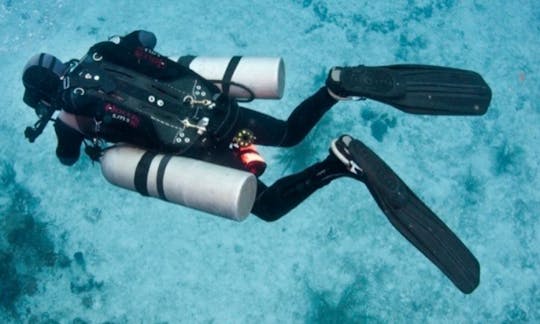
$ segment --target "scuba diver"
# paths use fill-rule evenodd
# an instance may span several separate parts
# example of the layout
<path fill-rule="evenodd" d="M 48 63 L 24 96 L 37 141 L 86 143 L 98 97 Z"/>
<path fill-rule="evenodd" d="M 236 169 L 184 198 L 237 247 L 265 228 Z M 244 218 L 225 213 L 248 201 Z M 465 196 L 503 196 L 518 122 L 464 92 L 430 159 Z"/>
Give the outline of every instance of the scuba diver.
<path fill-rule="evenodd" d="M 277 221 L 316 191 L 338 178 L 352 178 L 364 183 L 391 224 L 430 260 L 464 293 L 471 293 L 479 284 L 479 263 L 463 243 L 408 187 L 380 158 L 363 143 L 349 135 L 343 135 L 331 142 L 328 157 L 298 173 L 286 176 L 269 186 L 258 179 L 267 166 L 253 145 L 291 147 L 300 143 L 326 112 L 341 100 L 372 99 L 395 107 L 407 113 L 439 115 L 484 115 L 491 101 L 491 90 L 481 76 L 473 71 L 426 65 L 408 65 L 337 67 L 330 69 L 325 85 L 295 108 L 286 121 L 241 106 L 242 100 L 230 95 L 233 86 L 242 88 L 250 100 L 256 97 L 251 88 L 234 82 L 232 76 L 242 58 L 234 57 L 228 62 L 222 80 L 210 80 L 190 69 L 191 55 L 175 61 L 154 51 L 157 37 L 151 32 L 138 30 L 121 37 L 117 36 L 92 46 L 83 58 L 64 63 L 50 54 L 41 53 L 31 58 L 24 69 L 22 80 L 25 87 L 24 102 L 35 110 L 39 118 L 35 125 L 26 129 L 25 135 L 32 143 L 41 134 L 48 121 L 53 120 L 58 142 L 56 153 L 61 163 L 72 166 L 79 158 L 82 144 L 90 158 L 107 166 L 110 181 L 145 195 L 170 200 L 183 178 L 187 178 L 182 197 L 208 182 L 212 185 L 198 191 L 189 202 L 182 198 L 185 205 L 196 208 L 199 200 L 211 213 L 214 205 L 225 204 L 228 209 L 232 199 L 237 203 L 244 198 L 224 196 L 235 190 L 228 187 L 228 181 L 232 171 L 242 172 L 238 192 L 248 191 L 246 183 L 252 182 L 253 198 L 243 205 L 241 214 L 253 214 L 266 221 Z M 101 147 L 105 143 L 127 143 L 134 146 L 117 151 Z M 223 176 L 218 182 L 208 181 L 209 174 Z M 205 163 L 203 168 L 195 168 L 198 162 Z"/>

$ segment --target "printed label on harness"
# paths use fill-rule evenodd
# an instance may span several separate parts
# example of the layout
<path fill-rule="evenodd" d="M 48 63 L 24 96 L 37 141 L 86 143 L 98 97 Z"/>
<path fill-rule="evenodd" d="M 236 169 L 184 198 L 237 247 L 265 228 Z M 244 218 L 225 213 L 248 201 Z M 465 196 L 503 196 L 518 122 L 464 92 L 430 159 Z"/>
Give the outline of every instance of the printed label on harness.
<path fill-rule="evenodd" d="M 134 52 L 134 55 L 137 59 L 145 61 L 159 69 L 164 69 L 166 64 L 165 60 L 160 57 L 160 55 L 153 51 L 149 49 L 140 47 L 137 47 Z"/>
<path fill-rule="evenodd" d="M 121 109 L 110 103 L 105 104 L 105 111 L 111 114 L 112 119 L 129 124 L 131 127 L 136 128 L 139 126 L 140 121 L 138 116 L 136 115 Z"/>

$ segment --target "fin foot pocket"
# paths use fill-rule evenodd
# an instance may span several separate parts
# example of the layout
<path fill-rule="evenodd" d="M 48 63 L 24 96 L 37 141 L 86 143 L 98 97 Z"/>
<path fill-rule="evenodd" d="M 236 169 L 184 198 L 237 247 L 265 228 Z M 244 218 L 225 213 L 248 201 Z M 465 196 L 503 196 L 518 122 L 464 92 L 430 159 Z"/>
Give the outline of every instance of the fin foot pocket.
<path fill-rule="evenodd" d="M 330 72 L 326 84 L 330 92 L 340 98 L 359 97 L 375 100 L 392 106 L 405 112 L 413 114 L 446 115 L 481 115 L 485 114 L 490 103 L 492 95 L 491 89 L 479 74 L 473 71 L 438 66 L 402 64 L 376 67 L 359 66 L 355 67 L 335 67 Z"/>
<path fill-rule="evenodd" d="M 342 90 L 345 94 L 349 95 L 362 97 L 377 96 L 389 98 L 394 98 L 402 96 L 404 92 L 403 84 L 399 78 L 399 75 L 393 74 L 390 70 L 382 68 L 372 68 L 363 66 L 359 66 L 354 68 L 343 68 L 341 75 L 341 82 Z"/>

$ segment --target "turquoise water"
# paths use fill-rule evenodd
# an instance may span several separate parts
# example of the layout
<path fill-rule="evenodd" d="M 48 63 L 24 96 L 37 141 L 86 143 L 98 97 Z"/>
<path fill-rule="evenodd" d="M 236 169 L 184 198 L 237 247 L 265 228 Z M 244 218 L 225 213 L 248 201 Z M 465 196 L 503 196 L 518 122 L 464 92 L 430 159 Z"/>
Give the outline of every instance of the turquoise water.
<path fill-rule="evenodd" d="M 2 90 L 0 128 L 0 322 L 61 323 L 394 323 L 503 323 L 540 322 L 540 253 L 539 135 L 540 5 L 534 1 L 397 1 L 391 5 L 378 1 L 275 1 L 275 5 L 265 1 L 90 1 L 5 1 L 0 1 L 0 86 Z M 124 34 L 135 29 L 149 29 L 158 36 L 157 50 L 164 54 L 283 56 L 287 70 L 286 94 L 281 101 L 255 101 L 248 106 L 284 119 L 299 102 L 323 84 L 328 68 L 334 65 L 413 63 L 439 64 L 475 70 L 482 74 L 493 90 L 493 102 L 486 116 L 474 118 L 413 116 L 371 101 L 341 103 L 330 111 L 302 144 L 292 149 L 261 148 L 270 166 L 263 179 L 269 183 L 325 157 L 330 141 L 343 132 L 361 139 L 386 160 L 468 246 L 481 262 L 481 285 L 470 295 L 463 295 L 442 274 L 393 229 L 362 185 L 351 180 L 335 181 L 277 223 L 266 223 L 252 216 L 240 224 L 148 198 L 109 185 L 101 175 L 100 168 L 86 157 L 70 168 L 62 166 L 55 158 L 56 140 L 52 126 L 32 145 L 23 137 L 23 129 L 35 121 L 34 113 L 22 103 L 21 71 L 27 59 L 41 50 L 52 53 L 64 60 L 81 57 L 92 44 L 115 34 Z"/>

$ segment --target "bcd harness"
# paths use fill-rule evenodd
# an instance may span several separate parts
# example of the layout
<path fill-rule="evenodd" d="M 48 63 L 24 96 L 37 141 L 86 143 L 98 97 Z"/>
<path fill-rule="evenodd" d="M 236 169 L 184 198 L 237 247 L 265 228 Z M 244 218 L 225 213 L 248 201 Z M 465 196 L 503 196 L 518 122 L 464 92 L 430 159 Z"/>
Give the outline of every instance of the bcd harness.
<path fill-rule="evenodd" d="M 111 42 L 102 42 L 92 47 L 86 56 L 71 69 L 64 79 L 64 91 L 63 96 L 67 112 L 92 118 L 95 123 L 86 135 L 93 139 L 94 145 L 86 147 L 86 153 L 93 159 L 99 158 L 101 151 L 98 140 L 102 139 L 112 142 L 120 142 L 124 141 L 165 152 L 179 155 L 184 154 L 191 150 L 211 147 L 218 140 L 232 141 L 230 146 L 248 170 L 257 175 L 262 174 L 266 165 L 252 144 L 255 138 L 253 134 L 249 137 L 249 142 L 238 143 L 239 136 L 250 130 L 243 130 L 236 134 L 230 134 L 238 116 L 239 107 L 236 102 L 225 95 L 213 84 L 186 67 L 172 61 L 147 48 L 138 47 L 132 50 Z"/>
<path fill-rule="evenodd" d="M 131 51 L 115 43 L 105 42 L 93 46 L 89 52 L 68 74 L 64 79 L 64 93 L 65 111 L 93 118 L 95 123 L 92 136 L 114 142 L 126 141 L 176 154 L 182 154 L 194 147 L 206 147 L 216 140 L 220 140 L 229 134 L 238 114 L 238 105 L 221 93 L 218 88 L 192 71 L 148 49 L 139 47 Z"/>

